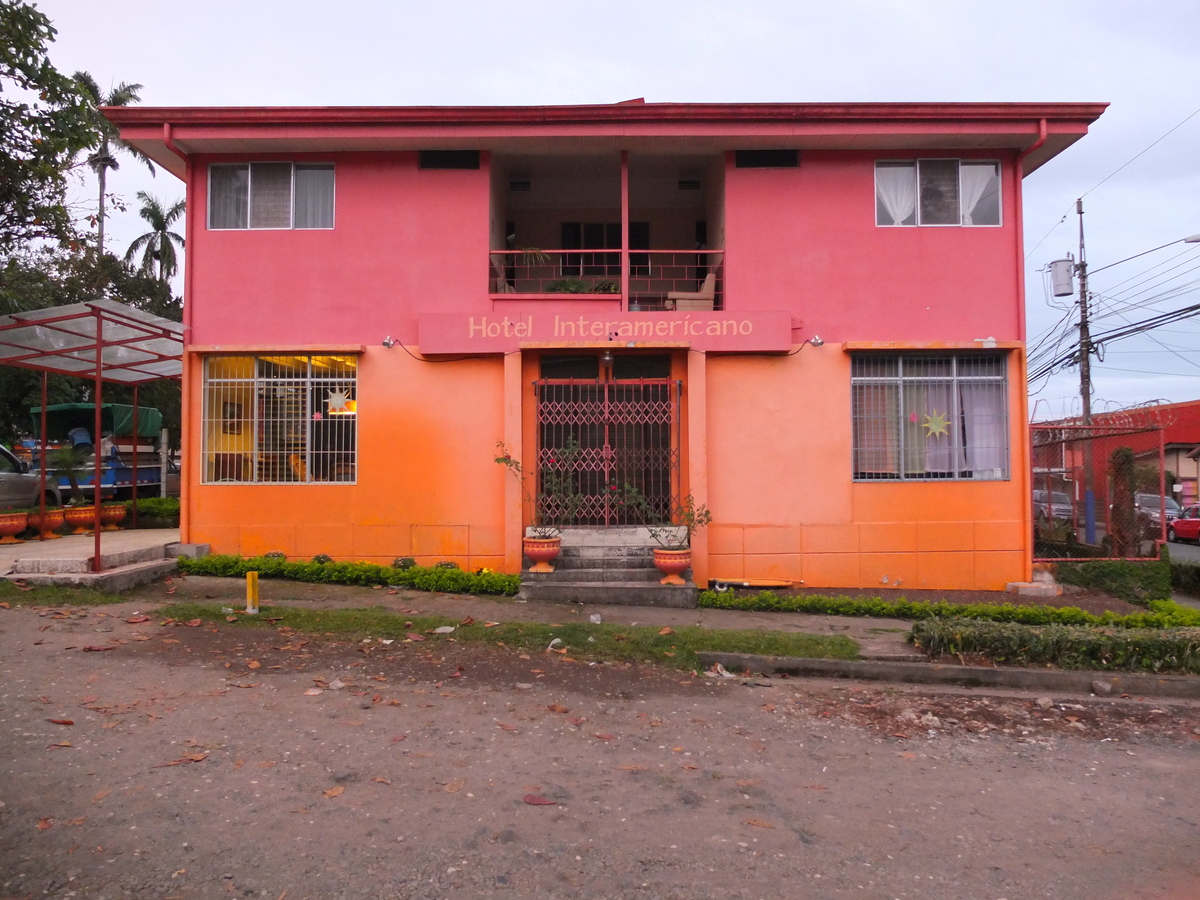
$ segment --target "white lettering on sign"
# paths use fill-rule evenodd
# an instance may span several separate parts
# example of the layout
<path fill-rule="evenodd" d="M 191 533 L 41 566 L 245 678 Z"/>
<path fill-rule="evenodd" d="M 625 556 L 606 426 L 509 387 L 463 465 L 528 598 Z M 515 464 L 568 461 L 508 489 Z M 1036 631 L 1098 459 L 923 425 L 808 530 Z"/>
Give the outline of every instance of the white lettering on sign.
<path fill-rule="evenodd" d="M 721 319 L 694 319 L 690 314 L 679 317 L 639 317 L 635 319 L 599 319 L 583 315 L 576 317 L 565 317 L 555 314 L 553 318 L 551 334 L 542 338 L 594 341 L 610 339 L 632 340 L 641 339 L 680 339 L 703 336 L 720 337 L 753 335 L 755 328 L 753 320 Z M 537 339 L 535 316 L 530 314 L 519 318 L 484 316 L 470 316 L 467 320 L 467 337 L 472 340 L 504 338 Z"/>

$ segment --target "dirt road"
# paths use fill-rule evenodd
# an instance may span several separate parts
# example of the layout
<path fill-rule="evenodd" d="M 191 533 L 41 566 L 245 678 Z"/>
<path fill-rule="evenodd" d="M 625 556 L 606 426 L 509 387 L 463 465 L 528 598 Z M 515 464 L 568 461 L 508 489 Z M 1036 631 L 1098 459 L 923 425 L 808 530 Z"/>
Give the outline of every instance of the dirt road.
<path fill-rule="evenodd" d="M 362 643 L 290 634 L 135 621 L 145 602 L 77 611 L 0 609 L 0 898 L 445 898 L 478 897 L 832 898 L 1192 900 L 1200 895 L 1200 720 L 1195 707 L 1058 697 L 1048 710 L 1024 696 L 937 695 L 849 683 L 697 678 L 676 673 L 565 661 L 555 653 L 531 657 L 480 646 Z"/>

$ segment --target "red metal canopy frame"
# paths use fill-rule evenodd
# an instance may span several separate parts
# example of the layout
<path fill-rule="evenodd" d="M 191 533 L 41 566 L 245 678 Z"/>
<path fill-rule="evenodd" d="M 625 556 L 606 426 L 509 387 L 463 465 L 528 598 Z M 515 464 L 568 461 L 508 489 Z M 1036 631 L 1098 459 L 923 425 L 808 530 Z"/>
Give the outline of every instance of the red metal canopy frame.
<path fill-rule="evenodd" d="M 110 300 L 99 300 L 0 316 L 0 363 L 42 372 L 41 435 L 41 513 L 45 514 L 45 497 L 47 434 L 47 379 L 50 372 L 93 380 L 95 413 L 93 431 L 95 468 L 93 490 L 95 549 L 91 567 L 94 572 L 102 571 L 100 510 L 102 458 L 98 450 L 101 431 L 101 408 L 104 381 L 134 386 L 134 413 L 133 488 L 136 501 L 137 479 L 138 385 L 149 381 L 181 378 L 184 325 Z M 137 506 L 133 505 L 133 522 L 136 526 Z"/>

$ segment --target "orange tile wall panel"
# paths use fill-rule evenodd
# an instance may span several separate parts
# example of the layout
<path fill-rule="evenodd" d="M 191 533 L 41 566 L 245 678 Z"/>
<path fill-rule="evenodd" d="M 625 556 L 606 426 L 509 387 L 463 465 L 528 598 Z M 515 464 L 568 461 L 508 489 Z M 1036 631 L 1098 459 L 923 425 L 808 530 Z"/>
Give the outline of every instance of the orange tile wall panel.
<path fill-rule="evenodd" d="M 912 587 L 917 583 L 918 562 L 918 554 L 914 552 L 910 553 L 871 553 L 865 552 L 860 554 L 859 586 L 865 588 Z"/>
<path fill-rule="evenodd" d="M 859 546 L 862 553 L 915 551 L 917 547 L 917 527 L 914 523 L 902 522 L 881 522 L 860 524 Z"/>
<path fill-rule="evenodd" d="M 922 552 L 935 551 L 970 551 L 974 549 L 974 541 L 975 523 L 971 521 L 951 522 L 919 523 L 917 527 L 917 549 Z"/>
<path fill-rule="evenodd" d="M 856 553 L 860 550 L 859 535 L 860 527 L 856 525 L 823 525 L 806 523 L 802 529 L 802 549 L 805 554 L 828 553 Z"/>
<path fill-rule="evenodd" d="M 799 526 L 788 526 L 784 525 L 772 526 L 753 525 L 744 527 L 744 542 L 745 552 L 749 555 L 774 554 L 797 554 L 801 547 L 801 530 Z"/>
<path fill-rule="evenodd" d="M 813 553 L 804 555 L 802 576 L 804 585 L 808 587 L 858 587 L 860 583 L 860 556 L 856 553 Z"/>
<path fill-rule="evenodd" d="M 744 567 L 745 579 L 753 583 L 757 579 L 795 581 L 801 581 L 801 560 L 798 552 L 789 554 L 746 554 Z"/>
<path fill-rule="evenodd" d="M 971 552 L 920 552 L 917 559 L 918 577 L 910 587 L 929 590 L 946 589 L 963 589 L 964 585 L 975 585 L 975 554 Z"/>
<path fill-rule="evenodd" d="M 977 551 L 975 555 L 975 590 L 1004 590 L 1007 583 L 1026 580 L 1028 576 L 1024 569 L 1025 557 L 1021 551 L 998 552 L 983 552 Z"/>

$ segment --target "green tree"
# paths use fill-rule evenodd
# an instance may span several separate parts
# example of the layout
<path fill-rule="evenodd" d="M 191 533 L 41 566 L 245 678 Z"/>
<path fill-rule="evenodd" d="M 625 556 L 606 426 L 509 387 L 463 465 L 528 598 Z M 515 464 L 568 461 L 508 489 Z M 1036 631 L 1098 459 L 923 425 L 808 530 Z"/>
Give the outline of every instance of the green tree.
<path fill-rule="evenodd" d="M 178 272 L 178 259 L 175 247 L 184 248 L 185 242 L 183 237 L 170 229 L 185 213 L 185 200 L 179 200 L 166 209 L 160 200 L 144 191 L 139 191 L 137 195 L 142 204 L 138 215 L 149 224 L 151 230 L 133 240 L 125 253 L 125 262 L 130 264 L 138 253 L 142 253 L 140 271 L 156 275 L 162 282 L 167 282 Z"/>
<path fill-rule="evenodd" d="M 75 72 L 74 79 L 80 92 L 88 102 L 88 119 L 92 132 L 92 141 L 87 145 L 92 151 L 87 158 L 87 162 L 97 174 L 99 189 L 99 201 L 96 219 L 98 252 L 102 256 L 104 252 L 107 171 L 119 169 L 116 153 L 123 152 L 145 163 L 153 176 L 156 171 L 152 162 L 145 154 L 120 138 L 119 129 L 101 113 L 100 107 L 124 107 L 139 103 L 142 85 L 122 82 L 106 94 L 101 90 L 93 77 L 86 71 Z"/>
<path fill-rule="evenodd" d="M 75 82 L 59 73 L 47 58 L 47 48 L 57 34 L 47 17 L 31 5 L 19 0 L 0 0 L 0 258 L 5 258 L 24 245 L 43 239 L 69 241 L 77 236 L 65 202 L 66 174 L 73 158 L 89 144 L 89 120 L 86 106 Z"/>

